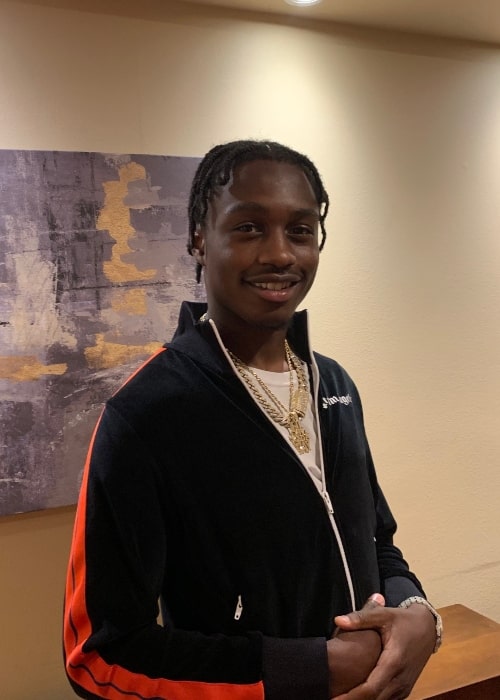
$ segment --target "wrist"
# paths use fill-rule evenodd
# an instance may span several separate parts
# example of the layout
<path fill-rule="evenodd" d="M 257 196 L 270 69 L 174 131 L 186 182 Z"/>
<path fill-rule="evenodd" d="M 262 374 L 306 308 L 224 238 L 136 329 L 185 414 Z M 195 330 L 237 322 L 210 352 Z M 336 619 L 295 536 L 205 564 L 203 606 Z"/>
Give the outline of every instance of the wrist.
<path fill-rule="evenodd" d="M 436 653 L 440 647 L 442 642 L 443 626 L 441 617 L 435 608 L 424 598 L 420 596 L 410 596 L 399 604 L 399 608 L 406 609 L 413 605 L 422 605 L 430 612 L 434 619 L 435 623 L 435 643 L 433 653 Z"/>
<path fill-rule="evenodd" d="M 344 694 L 365 681 L 375 666 L 382 651 L 382 642 L 379 632 L 373 629 L 346 631 L 337 629 L 333 637 L 327 643 L 328 662 L 330 675 L 330 697 L 335 697 Z"/>

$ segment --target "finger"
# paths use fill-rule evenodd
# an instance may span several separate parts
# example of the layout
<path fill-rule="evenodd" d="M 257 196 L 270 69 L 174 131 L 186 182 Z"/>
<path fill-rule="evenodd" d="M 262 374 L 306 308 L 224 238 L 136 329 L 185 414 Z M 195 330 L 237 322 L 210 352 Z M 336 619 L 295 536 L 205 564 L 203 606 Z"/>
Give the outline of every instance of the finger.
<path fill-rule="evenodd" d="M 373 690 L 367 686 L 366 682 L 353 689 L 346 693 L 339 696 L 335 696 L 332 700 L 377 700 L 377 696 L 373 694 Z"/>
<path fill-rule="evenodd" d="M 369 677 L 366 681 L 355 688 L 344 694 L 335 697 L 333 700 L 402 700 L 408 696 L 409 692 L 402 685 L 398 678 L 391 678 L 384 686 L 380 686 L 379 680 L 374 680 Z"/>
<path fill-rule="evenodd" d="M 403 700 L 409 697 L 412 687 L 404 683 L 401 677 L 395 677 L 375 696 L 377 700 Z"/>
<path fill-rule="evenodd" d="M 373 698 L 377 700 L 396 700 L 401 697 L 407 697 L 402 693 L 403 684 L 400 675 L 401 669 L 398 654 L 395 655 L 386 649 L 382 653 L 375 667 L 369 675 L 364 684 L 365 695 L 349 697 L 349 700 L 364 700 L 364 698 Z"/>
<path fill-rule="evenodd" d="M 389 610 L 382 605 L 373 595 L 365 604 L 361 610 L 350 613 L 346 615 L 336 616 L 334 619 L 335 624 L 339 627 L 346 630 L 369 629 L 378 628 L 388 623 L 391 618 Z M 379 597 L 383 600 L 382 596 Z"/>

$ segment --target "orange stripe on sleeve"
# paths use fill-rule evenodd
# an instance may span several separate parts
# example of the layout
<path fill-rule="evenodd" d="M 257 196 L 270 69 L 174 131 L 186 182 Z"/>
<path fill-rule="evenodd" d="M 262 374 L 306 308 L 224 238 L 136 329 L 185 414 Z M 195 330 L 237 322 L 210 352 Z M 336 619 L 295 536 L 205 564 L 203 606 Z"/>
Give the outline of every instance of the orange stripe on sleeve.
<path fill-rule="evenodd" d="M 85 525 L 88 474 L 91 456 L 96 435 L 102 416 L 102 412 L 91 439 L 87 455 L 79 497 L 73 532 L 70 561 L 68 567 L 66 583 L 64 623 L 64 645 L 66 653 L 69 657 L 70 650 L 78 645 L 81 637 L 86 638 L 90 635 L 91 629 L 90 622 L 86 614 L 85 593 Z"/>
<path fill-rule="evenodd" d="M 78 685 L 107 700 L 125 700 L 129 698 L 136 698 L 140 700 L 160 699 L 165 700 L 264 700 L 263 686 L 261 682 L 248 685 L 241 685 L 214 683 L 207 683 L 192 681 L 173 681 L 165 679 L 153 679 L 140 674 L 132 673 L 118 666 L 110 666 L 103 661 L 96 652 L 91 652 L 78 666 L 70 664 L 69 672 L 72 678 Z M 106 679 L 101 682 L 98 678 Z"/>

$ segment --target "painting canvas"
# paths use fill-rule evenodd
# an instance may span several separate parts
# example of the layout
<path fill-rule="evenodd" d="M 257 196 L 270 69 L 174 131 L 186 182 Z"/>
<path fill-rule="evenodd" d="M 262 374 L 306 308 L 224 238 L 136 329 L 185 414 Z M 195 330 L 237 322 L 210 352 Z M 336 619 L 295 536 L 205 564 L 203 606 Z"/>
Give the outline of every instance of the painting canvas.
<path fill-rule="evenodd" d="M 188 192 L 198 159 L 170 156 L 0 150 L 0 516 L 75 503 L 89 441 L 104 402 L 150 354 L 173 335 L 181 299 L 203 299 L 203 289 L 195 283 L 194 262 L 186 250 Z"/>

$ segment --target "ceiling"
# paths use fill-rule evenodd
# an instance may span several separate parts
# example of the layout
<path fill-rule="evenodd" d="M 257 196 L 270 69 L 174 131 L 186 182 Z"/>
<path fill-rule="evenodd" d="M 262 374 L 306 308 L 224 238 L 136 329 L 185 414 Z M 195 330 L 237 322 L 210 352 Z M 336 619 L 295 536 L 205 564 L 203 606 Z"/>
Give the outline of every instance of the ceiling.
<path fill-rule="evenodd" d="M 308 7 L 293 7 L 282 0 L 185 0 L 183 2 L 232 8 L 240 10 L 273 13 L 283 16 L 301 17 L 310 20 L 327 21 L 411 32 L 460 38 L 500 44 L 500 0 L 323 0 L 319 4 Z"/>

